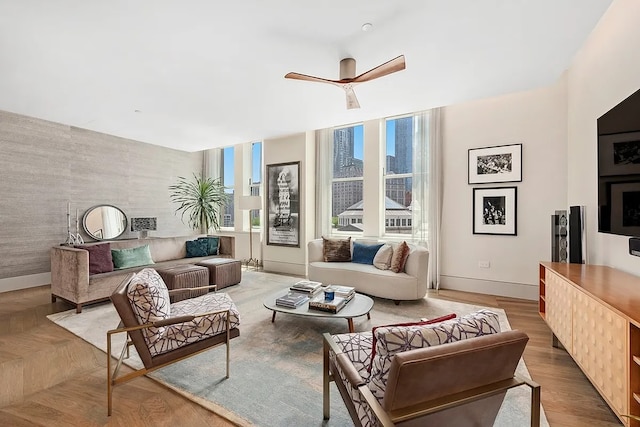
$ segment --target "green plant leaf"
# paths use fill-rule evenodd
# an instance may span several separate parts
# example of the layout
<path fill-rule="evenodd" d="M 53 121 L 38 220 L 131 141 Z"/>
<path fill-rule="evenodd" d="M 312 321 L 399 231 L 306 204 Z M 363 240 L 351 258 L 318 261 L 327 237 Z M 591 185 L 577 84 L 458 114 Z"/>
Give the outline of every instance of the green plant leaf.
<path fill-rule="evenodd" d="M 179 205 L 175 212 L 181 214 L 181 220 L 185 223 L 185 215 L 187 220 L 187 224 L 194 230 L 206 233 L 212 228 L 219 231 L 220 225 L 220 217 L 223 209 L 229 202 L 229 197 L 225 192 L 225 188 L 219 178 L 203 178 L 202 176 L 194 174 L 192 180 L 188 180 L 183 177 L 178 177 L 176 184 L 169 186 L 171 201 Z"/>

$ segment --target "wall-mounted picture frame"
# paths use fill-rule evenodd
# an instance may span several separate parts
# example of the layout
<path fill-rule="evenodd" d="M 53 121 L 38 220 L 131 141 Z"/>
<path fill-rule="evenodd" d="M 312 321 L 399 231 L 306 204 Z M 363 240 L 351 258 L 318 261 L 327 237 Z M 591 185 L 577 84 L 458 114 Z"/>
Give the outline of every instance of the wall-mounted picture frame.
<path fill-rule="evenodd" d="M 598 137 L 598 170 L 599 176 L 608 176 L 623 175 L 640 174 L 640 132 L 627 132 L 618 134 L 602 135 Z"/>
<path fill-rule="evenodd" d="M 517 182 L 522 181 L 522 144 L 511 144 L 507 145 L 468 149 L 468 184 L 474 184 Z"/>
<path fill-rule="evenodd" d="M 279 246 L 300 247 L 300 226 L 299 217 L 300 197 L 299 190 L 300 162 L 291 162 L 267 165 L 266 170 L 267 199 L 266 197 L 268 219 L 266 244 Z"/>
<path fill-rule="evenodd" d="M 517 187 L 495 187 L 491 188 L 473 188 L 473 234 L 504 235 L 517 236 Z"/>

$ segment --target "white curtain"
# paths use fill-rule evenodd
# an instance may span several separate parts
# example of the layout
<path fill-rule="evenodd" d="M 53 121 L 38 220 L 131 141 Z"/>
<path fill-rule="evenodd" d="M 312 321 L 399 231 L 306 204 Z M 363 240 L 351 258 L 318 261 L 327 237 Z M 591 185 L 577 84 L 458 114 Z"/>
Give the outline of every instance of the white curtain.
<path fill-rule="evenodd" d="M 207 178 L 209 177 L 214 178 L 221 178 L 222 168 L 221 169 L 222 155 L 222 149 L 218 148 L 206 150 L 205 149 L 203 157 L 203 177 Z"/>
<path fill-rule="evenodd" d="M 429 167 L 429 217 L 428 240 L 430 248 L 430 283 L 432 288 L 439 289 L 441 272 L 441 242 L 440 235 L 442 219 L 443 177 L 443 140 L 441 130 L 441 108 L 431 110 L 430 114 L 429 139 L 430 144 Z"/>
<path fill-rule="evenodd" d="M 333 133 L 331 129 L 321 129 L 316 131 L 316 173 L 315 200 L 316 212 L 315 237 L 328 236 L 331 231 L 331 219 L 330 215 L 331 211 L 331 168 L 326 166 L 332 164 L 332 135 Z"/>

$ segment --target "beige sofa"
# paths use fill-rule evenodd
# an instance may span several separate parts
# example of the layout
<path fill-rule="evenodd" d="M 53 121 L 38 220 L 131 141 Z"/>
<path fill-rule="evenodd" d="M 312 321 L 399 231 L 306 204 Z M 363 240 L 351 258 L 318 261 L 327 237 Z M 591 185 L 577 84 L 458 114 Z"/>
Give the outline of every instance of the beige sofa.
<path fill-rule="evenodd" d="M 56 246 L 51 249 L 51 291 L 53 303 L 59 298 L 76 305 L 76 311 L 80 314 L 83 304 L 107 300 L 129 273 L 136 272 L 148 266 L 141 266 L 117 270 L 110 272 L 89 275 L 89 256 L 88 251 L 68 246 Z M 199 236 L 184 236 L 180 237 L 119 240 L 109 242 L 112 249 L 126 249 L 148 244 L 152 258 L 156 264 L 149 265 L 154 268 L 160 268 L 183 264 L 194 264 L 205 259 L 220 257 L 235 258 L 235 236 L 220 236 L 219 255 L 206 257 L 186 258 L 186 241 L 195 239 Z M 93 242 L 85 245 L 97 244 L 105 242 Z"/>
<path fill-rule="evenodd" d="M 396 301 L 405 300 L 416 300 L 424 297 L 427 293 L 429 252 L 426 248 L 409 244 L 410 253 L 407 259 L 404 272 L 396 273 L 389 270 L 381 270 L 371 265 L 348 262 L 323 262 L 323 239 L 317 239 L 308 242 L 308 254 L 309 258 L 308 273 L 309 280 L 330 284 L 336 284 L 356 287 L 356 291 L 373 296 L 389 299 Z M 365 243 L 375 243 L 370 241 L 361 241 Z"/>

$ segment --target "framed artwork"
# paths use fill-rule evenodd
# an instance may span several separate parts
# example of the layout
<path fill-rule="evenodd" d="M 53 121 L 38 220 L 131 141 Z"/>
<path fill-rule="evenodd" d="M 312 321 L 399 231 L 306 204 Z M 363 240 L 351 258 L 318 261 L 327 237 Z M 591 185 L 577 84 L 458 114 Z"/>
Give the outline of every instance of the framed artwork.
<path fill-rule="evenodd" d="M 518 182 L 522 181 L 522 144 L 507 145 L 479 148 L 468 149 L 468 184 L 494 183 L 511 182 Z"/>
<path fill-rule="evenodd" d="M 636 236 L 640 235 L 640 189 L 637 182 L 629 183 L 611 183 L 611 232 L 617 234 L 632 236 Z"/>
<path fill-rule="evenodd" d="M 493 188 L 473 188 L 473 234 L 506 235 L 517 235 L 517 187 L 497 187 Z"/>
<path fill-rule="evenodd" d="M 285 163 L 266 165 L 267 205 L 268 220 L 267 233 L 267 245 L 273 245 L 295 247 L 300 247 L 299 213 L 300 209 L 299 188 L 300 162 Z"/>
<path fill-rule="evenodd" d="M 634 174 L 640 174 L 640 132 L 629 132 L 620 134 L 602 135 L 598 137 L 598 160 L 599 176 L 627 175 Z"/>

